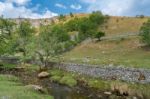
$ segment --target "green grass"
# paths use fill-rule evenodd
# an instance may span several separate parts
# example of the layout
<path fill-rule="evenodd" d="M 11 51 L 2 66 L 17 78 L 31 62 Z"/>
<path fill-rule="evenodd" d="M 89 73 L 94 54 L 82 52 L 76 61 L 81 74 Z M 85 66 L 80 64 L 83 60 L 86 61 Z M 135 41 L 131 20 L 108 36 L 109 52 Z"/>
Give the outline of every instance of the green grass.
<path fill-rule="evenodd" d="M 63 57 L 65 62 L 81 63 L 98 65 L 102 66 L 103 65 L 107 65 L 112 64 L 115 66 L 123 65 L 123 66 L 127 67 L 144 68 L 150 68 L 150 60 L 149 62 L 150 56 L 150 51 L 149 51 L 145 49 L 140 47 L 141 45 L 141 44 L 138 37 L 134 37 L 123 40 L 107 41 L 103 41 L 96 43 L 91 43 L 93 42 L 86 44 L 82 44 L 76 47 L 72 50 L 69 52 L 65 53 Z"/>
<path fill-rule="evenodd" d="M 10 75 L 0 75 L 0 99 L 54 99 L 50 96 L 41 94 L 25 88 L 22 84 L 18 82 L 18 78 L 15 77 Z"/>
<path fill-rule="evenodd" d="M 0 63 L 2 66 L 2 67 L 10 69 L 13 68 L 14 68 L 18 65 L 14 64 L 6 63 L 2 62 L 2 64 L 0 61 Z"/>
<path fill-rule="evenodd" d="M 71 73 L 65 72 L 61 70 L 57 69 L 53 69 L 49 71 L 51 75 L 51 80 L 52 80 L 61 84 L 67 85 L 68 86 L 73 87 L 77 85 L 77 82 L 75 78 L 75 75 Z"/>

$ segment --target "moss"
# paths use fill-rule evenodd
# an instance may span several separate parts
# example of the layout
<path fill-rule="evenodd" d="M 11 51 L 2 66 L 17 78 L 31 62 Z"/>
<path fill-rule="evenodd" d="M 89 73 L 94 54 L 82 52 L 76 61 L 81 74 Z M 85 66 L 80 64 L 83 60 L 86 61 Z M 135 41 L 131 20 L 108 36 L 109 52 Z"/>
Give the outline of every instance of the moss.
<path fill-rule="evenodd" d="M 69 76 L 66 76 L 62 77 L 62 79 L 60 81 L 61 84 L 65 84 L 71 87 L 78 85 L 77 84 L 77 82 L 73 77 Z"/>
<path fill-rule="evenodd" d="M 54 76 L 53 77 L 52 75 L 51 80 L 58 82 L 60 81 L 61 77 L 56 75 Z"/>
<path fill-rule="evenodd" d="M 63 76 L 64 75 L 62 71 L 58 69 L 59 70 L 54 69 L 49 71 L 51 76 Z"/>

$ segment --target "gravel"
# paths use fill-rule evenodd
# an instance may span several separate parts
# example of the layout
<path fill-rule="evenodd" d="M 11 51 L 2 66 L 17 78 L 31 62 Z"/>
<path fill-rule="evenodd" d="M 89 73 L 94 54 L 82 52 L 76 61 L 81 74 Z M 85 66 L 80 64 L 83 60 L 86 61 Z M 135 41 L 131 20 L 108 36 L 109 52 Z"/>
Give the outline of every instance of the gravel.
<path fill-rule="evenodd" d="M 81 74 L 99 78 L 111 80 L 114 79 L 130 82 L 134 82 L 146 84 L 144 83 L 150 83 L 150 69 L 131 68 L 127 68 L 120 66 L 114 67 L 116 66 L 97 66 L 93 65 L 79 64 L 67 63 L 63 63 L 59 65 L 58 68 L 64 69 L 68 71 L 75 72 Z M 145 79 L 143 80 L 139 80 L 140 76 L 140 74 L 144 75 Z"/>

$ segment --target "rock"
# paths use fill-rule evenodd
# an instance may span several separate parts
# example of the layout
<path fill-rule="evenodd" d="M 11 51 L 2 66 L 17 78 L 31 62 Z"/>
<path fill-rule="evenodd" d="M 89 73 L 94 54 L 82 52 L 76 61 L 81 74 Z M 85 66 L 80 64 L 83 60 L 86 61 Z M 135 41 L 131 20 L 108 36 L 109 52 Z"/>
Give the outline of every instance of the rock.
<path fill-rule="evenodd" d="M 146 78 L 144 74 L 140 72 L 138 80 L 141 81 L 141 80 L 145 80 Z"/>
<path fill-rule="evenodd" d="M 113 93 L 109 92 L 104 92 L 105 95 L 111 95 Z"/>
<path fill-rule="evenodd" d="M 46 89 L 45 91 L 44 88 L 42 86 L 36 85 L 26 85 L 25 87 L 31 90 L 36 91 L 42 93 L 46 93 Z"/>
<path fill-rule="evenodd" d="M 38 74 L 38 78 L 44 78 L 49 77 L 50 74 L 47 72 L 42 72 Z"/>

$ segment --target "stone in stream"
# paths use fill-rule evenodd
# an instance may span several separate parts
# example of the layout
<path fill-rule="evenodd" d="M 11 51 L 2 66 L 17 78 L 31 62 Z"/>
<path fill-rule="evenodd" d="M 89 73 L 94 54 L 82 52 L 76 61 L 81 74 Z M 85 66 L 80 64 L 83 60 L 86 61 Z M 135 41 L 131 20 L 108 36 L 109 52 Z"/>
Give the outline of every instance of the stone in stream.
<path fill-rule="evenodd" d="M 49 77 L 50 74 L 47 72 L 42 72 L 38 74 L 38 78 L 44 78 Z"/>

